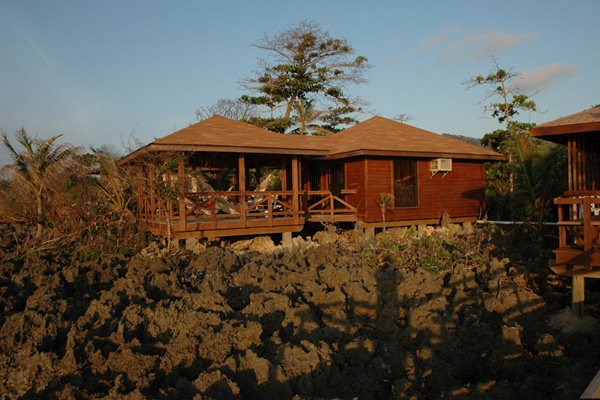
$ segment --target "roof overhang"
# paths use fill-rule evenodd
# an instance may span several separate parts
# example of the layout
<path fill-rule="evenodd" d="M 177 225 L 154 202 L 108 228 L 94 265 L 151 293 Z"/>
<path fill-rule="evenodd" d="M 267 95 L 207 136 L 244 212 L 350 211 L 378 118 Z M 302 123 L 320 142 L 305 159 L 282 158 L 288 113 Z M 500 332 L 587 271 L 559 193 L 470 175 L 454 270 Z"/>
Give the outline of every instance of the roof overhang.
<path fill-rule="evenodd" d="M 571 133 L 598 132 L 600 131 L 600 122 L 590 122 L 586 123 L 563 125 L 545 126 L 541 126 L 533 127 L 531 131 L 533 137 L 544 138 L 547 136 L 552 136 L 565 135 Z M 547 140 L 553 140 L 548 138 Z"/>
<path fill-rule="evenodd" d="M 238 146 L 193 145 L 173 144 L 161 144 L 151 143 L 133 152 L 119 161 L 120 165 L 130 163 L 139 158 L 151 153 L 191 153 L 195 152 L 214 153 L 233 153 L 237 154 L 241 153 L 250 154 L 269 154 L 319 156 L 325 157 L 329 154 L 329 150 L 325 149 L 319 150 L 315 149 L 293 148 L 262 147 Z"/>

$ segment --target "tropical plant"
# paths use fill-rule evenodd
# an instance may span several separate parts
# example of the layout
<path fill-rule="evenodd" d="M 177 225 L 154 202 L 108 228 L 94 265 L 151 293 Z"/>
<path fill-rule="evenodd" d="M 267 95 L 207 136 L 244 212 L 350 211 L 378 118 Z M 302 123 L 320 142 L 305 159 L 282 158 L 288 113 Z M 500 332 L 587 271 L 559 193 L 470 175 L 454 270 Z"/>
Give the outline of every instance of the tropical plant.
<path fill-rule="evenodd" d="M 44 210 L 44 202 L 47 196 L 47 192 L 52 181 L 69 167 L 73 162 L 73 156 L 78 153 L 78 149 L 67 143 L 57 144 L 56 142 L 62 135 L 54 136 L 48 139 L 31 138 L 23 127 L 15 134 L 15 139 L 22 148 L 22 152 L 15 148 L 8 138 L 5 132 L 1 133 L 4 146 L 11 158 L 12 163 L 3 167 L 4 170 L 9 171 L 13 184 L 17 185 L 22 188 L 29 197 L 35 203 L 36 215 L 35 221 L 36 227 L 35 238 L 41 238 L 43 231 L 43 224 L 45 219 Z"/>
<path fill-rule="evenodd" d="M 118 165 L 117 159 L 109 153 L 91 148 L 95 157 L 94 160 L 99 165 L 100 177 L 93 181 L 95 185 L 103 196 L 110 202 L 114 211 L 121 216 L 125 213 L 129 213 L 128 207 L 132 199 L 131 182 L 126 173 L 125 169 Z"/>
<path fill-rule="evenodd" d="M 544 147 L 528 139 L 526 134 L 514 135 L 512 142 L 513 152 L 517 158 L 517 189 L 515 196 L 519 205 L 518 209 L 523 210 L 526 218 L 532 218 L 536 222 L 538 237 L 542 237 L 542 225 L 551 208 L 553 198 L 561 194 L 566 188 L 566 177 L 567 165 L 566 149 L 562 146 Z"/>
<path fill-rule="evenodd" d="M 390 193 L 380 193 L 379 199 L 377 203 L 380 208 L 382 217 L 383 227 L 383 231 L 386 232 L 386 215 L 388 210 L 393 208 L 394 200 L 394 195 Z"/>
<path fill-rule="evenodd" d="M 301 100 L 296 102 L 294 108 L 295 113 L 293 120 L 298 127 L 291 132 L 294 133 L 306 135 L 306 134 L 321 135 L 325 136 L 334 133 L 315 123 L 320 121 L 325 112 L 314 108 L 314 101 L 301 99 Z"/>

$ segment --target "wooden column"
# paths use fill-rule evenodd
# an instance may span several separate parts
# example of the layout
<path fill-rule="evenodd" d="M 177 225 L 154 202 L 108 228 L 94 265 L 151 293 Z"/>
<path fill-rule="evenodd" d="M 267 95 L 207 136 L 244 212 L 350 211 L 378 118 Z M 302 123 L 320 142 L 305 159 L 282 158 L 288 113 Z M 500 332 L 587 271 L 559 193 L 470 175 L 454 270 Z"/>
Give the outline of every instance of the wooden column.
<path fill-rule="evenodd" d="M 587 270 L 591 270 L 591 263 L 593 247 L 592 245 L 593 243 L 592 237 L 593 235 L 593 231 L 591 223 L 591 199 L 588 195 L 583 198 L 583 224 L 584 246 L 584 265 Z"/>
<path fill-rule="evenodd" d="M 571 134 L 570 133 L 568 140 L 568 190 L 570 191 L 574 191 L 573 178 L 573 144 L 572 139 L 573 135 Z"/>
<path fill-rule="evenodd" d="M 308 205 L 310 186 L 310 181 L 311 177 L 310 176 L 308 162 L 301 164 L 302 178 L 302 182 L 303 180 L 302 186 L 303 194 L 302 203 L 302 207 L 303 215 L 307 218 L 309 217 L 308 212 Z"/>
<path fill-rule="evenodd" d="M 281 161 L 280 179 L 281 181 L 281 190 L 285 192 L 286 190 L 287 192 L 287 165 L 286 167 L 287 158 L 283 157 Z"/>
<path fill-rule="evenodd" d="M 173 220 L 173 216 L 174 212 L 173 207 L 173 203 L 167 199 L 162 201 L 165 202 L 165 220 L 172 230 Z M 172 187 L 173 183 L 173 179 L 172 175 L 171 170 L 167 170 L 166 175 L 166 182 Z"/>
<path fill-rule="evenodd" d="M 295 225 L 299 223 L 299 176 L 298 159 L 298 155 L 294 155 L 292 158 L 292 187 L 293 193 L 292 204 L 294 221 Z"/>
<path fill-rule="evenodd" d="M 154 221 L 156 217 L 155 214 L 157 209 L 156 200 L 156 190 L 153 177 L 152 172 L 149 167 L 146 172 L 148 181 L 149 204 L 150 210 L 148 214 L 151 215 L 151 220 Z"/>
<path fill-rule="evenodd" d="M 186 216 L 185 193 L 185 165 L 184 160 L 180 159 L 178 163 L 177 178 L 178 194 L 179 216 L 179 225 L 181 231 L 186 231 Z"/>
<path fill-rule="evenodd" d="M 144 168 L 142 164 L 140 164 L 137 169 L 138 171 L 138 203 L 139 201 L 138 208 L 138 224 L 140 224 L 142 219 L 147 220 L 147 214 L 149 205 L 147 199 L 144 199 L 143 194 L 143 186 L 144 172 Z"/>
<path fill-rule="evenodd" d="M 240 220 L 242 227 L 246 227 L 246 178 L 245 155 L 241 152 L 238 156 L 238 177 L 239 181 L 240 201 L 239 205 L 240 211 Z"/>

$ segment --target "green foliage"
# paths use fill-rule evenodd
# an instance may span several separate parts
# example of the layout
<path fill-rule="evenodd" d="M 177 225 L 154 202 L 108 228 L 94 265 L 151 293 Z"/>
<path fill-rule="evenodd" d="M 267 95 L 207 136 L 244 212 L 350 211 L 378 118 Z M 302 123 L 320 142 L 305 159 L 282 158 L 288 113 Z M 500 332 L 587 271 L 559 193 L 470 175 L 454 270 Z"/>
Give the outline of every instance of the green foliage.
<path fill-rule="evenodd" d="M 314 101 L 301 99 L 295 103 L 294 110 L 296 114 L 293 118 L 294 124 L 298 126 L 290 133 L 307 135 L 305 134 L 322 135 L 330 135 L 334 132 L 329 131 L 316 123 L 323 119 L 325 112 L 314 108 Z"/>
<path fill-rule="evenodd" d="M 327 114 L 323 115 L 321 119 L 324 123 L 323 128 L 331 132 L 335 133 L 339 132 L 344 129 L 340 128 L 345 125 L 356 125 L 359 121 L 351 115 L 362 111 L 362 107 L 357 107 L 346 105 L 347 106 L 329 107 Z"/>
<path fill-rule="evenodd" d="M 471 235 L 459 236 L 452 238 L 436 235 L 425 235 L 419 238 L 415 227 L 410 227 L 403 236 L 380 236 L 379 241 L 375 244 L 366 243 L 363 247 L 357 250 L 355 256 L 361 266 L 371 268 L 381 267 L 400 268 L 408 268 L 412 269 L 421 268 L 431 273 L 446 273 L 451 271 L 455 266 L 460 264 L 475 267 L 482 266 L 489 262 L 489 255 L 483 243 L 485 239 L 481 232 Z"/>
<path fill-rule="evenodd" d="M 387 211 L 393 209 L 394 199 L 394 195 L 390 193 L 384 193 L 380 193 L 377 203 L 380 208 L 383 224 L 383 230 L 386 231 L 386 217 Z"/>
<path fill-rule="evenodd" d="M 131 181 L 128 177 L 125 169 L 118 165 L 116 158 L 109 154 L 92 148 L 95 164 L 99 165 L 100 173 L 100 177 L 93 181 L 100 193 L 112 204 L 113 208 L 116 212 L 121 213 L 128 211 L 128 207 L 133 195 Z"/>
<path fill-rule="evenodd" d="M 284 133 L 292 126 L 293 122 L 292 118 L 276 117 L 266 117 L 251 116 L 253 117 L 243 118 L 241 121 L 272 131 L 279 133 Z"/>
<path fill-rule="evenodd" d="M 542 232 L 541 225 L 550 213 L 553 198 L 563 194 L 567 184 L 567 156 L 565 146 L 553 146 L 545 148 L 541 146 L 534 146 L 523 137 L 515 135 L 512 141 L 517 158 L 517 182 L 515 196 L 520 205 L 517 209 L 522 210 L 524 219 L 532 219 L 537 223 L 539 236 Z"/>

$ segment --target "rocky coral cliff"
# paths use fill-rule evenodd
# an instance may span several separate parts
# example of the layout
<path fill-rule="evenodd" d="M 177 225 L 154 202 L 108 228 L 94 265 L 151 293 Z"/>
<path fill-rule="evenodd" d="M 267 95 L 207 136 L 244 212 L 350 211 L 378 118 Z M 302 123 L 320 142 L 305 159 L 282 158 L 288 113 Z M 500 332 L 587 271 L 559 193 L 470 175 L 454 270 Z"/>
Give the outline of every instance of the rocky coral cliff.
<path fill-rule="evenodd" d="M 468 233 L 457 228 L 427 232 L 434 238 L 420 248 L 405 230 L 378 237 L 376 246 L 364 242 L 357 233 L 315 235 L 315 241 L 296 238 L 290 250 L 275 246 L 268 238 L 206 247 L 201 254 L 182 253 L 160 256 L 150 249 L 132 258 L 115 256 L 84 262 L 54 254 L 36 255 L 23 260 L 14 257 L 7 241 L 0 269 L 0 389 L 4 399 L 33 398 L 78 399 L 87 398 L 238 399 L 347 398 L 374 399 L 555 399 L 578 398 L 600 366 L 593 293 L 589 295 L 589 317 L 574 328 L 566 308 L 570 302 L 569 280 L 550 275 L 545 263 L 549 253 L 526 241 L 488 229 Z M 452 251 L 459 242 L 470 242 L 474 254 L 453 256 Z"/>

